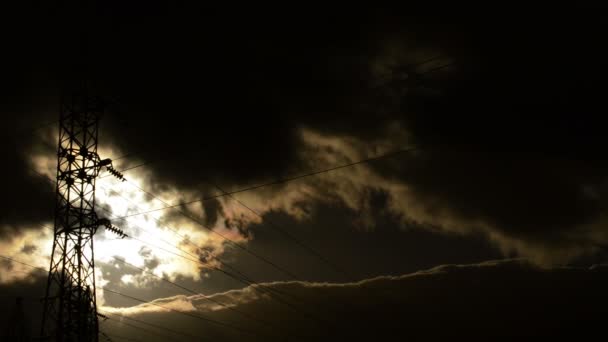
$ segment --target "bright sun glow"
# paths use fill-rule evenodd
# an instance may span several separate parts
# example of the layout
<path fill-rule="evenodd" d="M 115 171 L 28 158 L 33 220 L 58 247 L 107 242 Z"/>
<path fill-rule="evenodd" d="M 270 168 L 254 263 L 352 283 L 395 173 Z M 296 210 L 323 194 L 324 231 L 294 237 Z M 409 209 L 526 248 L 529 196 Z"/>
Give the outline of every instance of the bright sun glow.
<path fill-rule="evenodd" d="M 101 227 L 95 237 L 96 282 L 98 287 L 98 303 L 104 304 L 102 288 L 107 282 L 100 266 L 107 263 L 113 263 L 118 258 L 162 277 L 167 277 L 173 280 L 178 276 L 200 280 L 202 264 L 196 262 L 198 253 L 196 246 L 209 246 L 217 253 L 221 253 L 223 248 L 222 241 L 199 226 L 194 222 L 178 215 L 167 216 L 168 212 L 162 210 L 147 214 L 132 216 L 126 219 L 119 219 L 121 217 L 177 203 L 181 200 L 190 200 L 196 195 L 170 190 L 157 194 L 162 200 L 151 198 L 137 187 L 146 187 L 147 174 L 145 170 L 136 169 L 124 174 L 128 181 L 122 182 L 103 171 L 97 179 L 96 194 L 96 204 L 98 216 L 107 218 L 130 237 L 123 239 Z M 3 242 L 0 247 L 8 255 L 16 259 L 44 269 L 48 269 L 52 245 L 52 230 L 53 224 L 50 220 L 44 225 L 46 229 L 33 229 L 9 242 Z M 38 171 L 51 179 L 55 177 L 56 160 L 53 156 L 35 155 L 31 159 L 32 166 Z M 0 282 L 7 282 L 26 278 L 31 272 L 43 272 L 13 262 L 13 272 L 0 274 Z M 121 283 L 137 286 L 144 286 L 155 277 L 142 274 L 122 276 Z M 199 217 L 203 214 L 200 205 L 187 208 Z M 120 155 L 114 151 L 99 150 L 99 154 L 104 157 Z M 221 219 L 213 229 L 225 229 Z M 121 170 L 121 164 L 117 163 L 116 168 Z"/>

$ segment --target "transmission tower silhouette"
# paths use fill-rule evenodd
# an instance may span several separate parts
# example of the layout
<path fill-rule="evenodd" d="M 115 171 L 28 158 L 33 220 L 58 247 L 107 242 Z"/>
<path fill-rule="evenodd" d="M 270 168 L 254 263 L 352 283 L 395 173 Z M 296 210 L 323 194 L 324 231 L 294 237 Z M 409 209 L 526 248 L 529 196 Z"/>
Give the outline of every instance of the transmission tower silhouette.
<path fill-rule="evenodd" d="M 41 336 L 43 340 L 62 341 L 98 341 L 98 320 L 96 302 L 94 247 L 94 236 L 98 228 L 102 226 L 122 237 L 127 235 L 112 225 L 108 219 L 99 218 L 95 211 L 95 186 L 96 178 L 104 166 L 118 178 L 123 179 L 122 175 L 113 168 L 111 159 L 101 159 L 98 154 L 98 124 L 104 109 L 103 101 L 89 95 L 85 85 L 82 88 L 62 98 L 60 110 L 59 137 L 57 156 L 56 201 L 54 228 L 54 240 L 44 303 Z"/>

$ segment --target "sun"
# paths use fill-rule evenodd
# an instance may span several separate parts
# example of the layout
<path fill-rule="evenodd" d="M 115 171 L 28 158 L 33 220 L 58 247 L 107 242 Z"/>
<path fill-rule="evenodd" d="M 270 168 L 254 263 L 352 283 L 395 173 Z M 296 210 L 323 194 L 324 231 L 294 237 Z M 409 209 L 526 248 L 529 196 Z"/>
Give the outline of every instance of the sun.
<path fill-rule="evenodd" d="M 98 266 L 106 264 L 114 264 L 118 259 L 143 269 L 160 277 L 165 277 L 174 280 L 178 277 L 186 277 L 198 282 L 202 279 L 201 274 L 205 267 L 198 260 L 198 246 L 210 247 L 221 254 L 223 243 L 211 237 L 209 233 L 193 222 L 164 211 L 132 216 L 122 220 L 121 217 L 161 207 L 166 203 L 176 203 L 195 195 L 169 188 L 158 195 L 163 200 L 152 199 L 141 190 L 149 181 L 149 174 L 144 170 L 137 169 L 124 174 L 129 181 L 123 182 L 111 176 L 106 176 L 102 172 L 96 183 L 96 210 L 99 217 L 110 219 L 112 223 L 129 236 L 124 239 L 100 226 L 94 238 L 94 248 L 96 268 L 96 282 L 100 288 L 108 282 Z M 53 221 L 43 223 L 44 229 L 33 227 L 19 237 L 0 245 L 4 253 L 40 268 L 40 270 L 12 265 L 14 272 L 0 276 L 0 282 L 8 282 L 26 278 L 29 274 L 48 268 L 53 240 Z M 33 154 L 29 160 L 33 168 L 51 180 L 55 178 L 56 162 L 54 156 Z M 144 274 L 121 278 L 120 282 L 131 286 L 150 286 L 144 280 Z M 119 155 L 113 151 L 100 150 L 100 155 Z M 98 292 L 98 302 L 103 303 L 103 290 Z M 49 187 L 53 190 L 54 185 L 49 180 Z"/>

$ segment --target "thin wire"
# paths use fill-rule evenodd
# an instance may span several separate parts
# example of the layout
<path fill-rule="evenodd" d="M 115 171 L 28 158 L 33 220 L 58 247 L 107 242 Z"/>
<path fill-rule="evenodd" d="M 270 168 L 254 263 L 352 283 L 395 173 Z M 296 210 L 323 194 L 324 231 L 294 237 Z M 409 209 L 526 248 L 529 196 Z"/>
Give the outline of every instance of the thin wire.
<path fill-rule="evenodd" d="M 215 259 L 223 266 L 233 271 L 239 275 L 236 275 L 220 268 L 206 264 L 197 259 L 191 259 L 185 256 L 166 249 L 135 237 L 129 235 L 129 238 L 136 240 L 143 244 L 152 248 L 158 249 L 189 261 L 195 263 L 199 264 L 205 267 L 219 272 L 247 286 L 251 286 L 252 288 L 271 295 L 271 299 L 273 299 L 280 303 L 285 305 L 292 309 L 296 312 L 308 316 L 311 314 L 305 312 L 301 312 L 289 302 L 283 301 L 280 297 L 276 297 L 276 295 L 281 295 L 293 298 L 298 300 L 298 298 L 288 293 L 275 289 L 267 287 L 265 285 L 256 282 L 239 271 L 235 268 L 226 263 L 216 256 L 212 257 Z M 141 270 L 142 269 L 116 257 L 114 257 L 116 261 L 121 261 Z M 169 244 L 173 247 L 182 252 L 192 256 L 192 255 L 176 246 Z M 53 230 L 54 228 L 40 224 L 41 228 Z M 204 294 L 198 292 L 195 294 Z M 262 288 L 266 291 L 261 291 Z"/>
<path fill-rule="evenodd" d="M 252 187 L 231 192 L 224 192 L 223 194 L 214 196 L 211 198 L 216 198 L 224 196 L 228 196 L 237 193 L 251 190 L 274 184 L 284 183 L 302 178 L 332 171 L 372 161 L 390 157 L 399 154 L 416 150 L 418 148 L 410 148 L 406 149 L 402 149 L 378 156 L 346 164 L 293 177 L 275 181 Z M 234 241 L 215 231 L 207 227 L 198 220 L 185 213 L 182 209 L 178 211 L 185 217 L 193 221 L 209 231 L 218 235 L 228 241 L 230 241 L 236 246 L 241 249 L 273 266 L 294 279 L 298 280 L 297 276 L 265 258 L 252 252 L 251 250 L 242 246 Z M 130 182 L 128 182 L 143 192 L 167 205 L 167 207 L 148 211 L 140 213 L 117 217 L 119 219 L 135 216 L 141 214 L 170 208 L 192 203 L 201 202 L 202 200 L 187 202 L 176 206 L 172 206 L 167 203 L 153 194 Z"/>
<path fill-rule="evenodd" d="M 314 171 L 308 173 L 286 178 L 276 180 L 240 189 L 206 197 L 200 199 L 182 203 L 175 205 L 168 205 L 164 207 L 149 210 L 119 217 L 117 218 L 126 218 L 150 213 L 154 212 L 178 207 L 190 204 L 202 202 L 214 199 L 245 192 L 271 186 L 290 182 L 304 178 L 330 172 L 378 160 L 392 157 L 401 154 L 415 151 L 419 149 L 418 147 L 413 147 L 396 150 L 388 153 L 373 157 L 364 159 L 349 163 L 325 169 Z"/>
<path fill-rule="evenodd" d="M 213 257 L 223 266 L 229 268 L 234 271 L 240 274 L 240 276 L 246 280 L 239 278 L 235 278 L 234 275 L 229 274 L 218 268 L 213 268 L 215 269 L 249 286 L 257 285 L 262 286 L 261 284 L 256 284 L 253 280 L 249 279 L 241 272 L 230 266 L 221 260 L 218 256 Z M 303 247 L 310 251 L 317 256 L 323 261 L 334 267 L 336 271 L 346 276 L 347 278 L 350 277 L 346 271 L 340 272 L 338 266 L 333 265 L 331 262 L 296 238 L 292 236 L 287 232 L 282 229 L 278 226 L 275 227 L 284 234 L 291 237 L 295 241 Z M 286 305 L 292 309 L 296 312 L 304 315 L 315 320 L 317 323 L 326 324 L 328 323 L 324 321 L 307 312 L 301 312 L 297 309 L 293 307 L 291 303 L 282 301 L 281 299 L 278 299 L 279 303 Z M 204 264 L 197 260 L 193 260 L 182 256 L 178 254 L 170 252 L 164 249 L 162 249 L 170 253 L 178 256 L 190 261 L 199 263 Z M 266 290 L 273 290 L 285 296 L 289 296 L 290 295 L 276 289 L 269 288 Z M 255 213 L 257 215 L 261 217 L 259 214 L 252 209 L 248 207 L 243 203 L 239 201 L 239 203 Z M 179 236 L 182 236 L 174 230 L 170 230 Z M 343 302 L 343 305 L 350 306 L 350 303 Z M 143 243 L 146 243 L 136 237 L 135 239 Z M 183 252 L 180 248 L 175 246 L 171 246 Z M 119 195 L 119 196 L 132 203 L 130 200 Z M 222 190 L 218 187 L 219 191 L 224 191 Z M 147 192 L 140 188 L 141 191 Z M 291 297 L 297 300 L 297 298 L 290 296 Z M 152 194 L 148 193 L 149 195 L 153 196 Z M 190 242 L 190 241 L 186 239 L 184 240 Z M 199 246 L 193 245 L 197 248 Z M 180 287 L 182 286 L 176 285 Z M 263 322 L 267 324 L 269 323 Z M 138 268 L 137 266 L 134 267 Z"/>
<path fill-rule="evenodd" d="M 99 330 L 99 334 L 100 334 L 104 337 L 106 341 L 110 342 L 114 342 L 113 341 L 106 333 L 101 330 Z"/>
<path fill-rule="evenodd" d="M 110 314 L 108 312 L 104 311 L 104 315 L 112 315 L 116 317 L 120 317 L 121 319 L 125 319 L 143 324 L 162 330 L 186 337 L 193 338 L 202 338 L 200 337 L 188 334 L 184 332 L 175 330 L 159 325 L 131 317 L 114 313 Z M 116 318 L 113 319 L 116 320 Z"/>
<path fill-rule="evenodd" d="M 245 333 L 250 335 L 263 336 L 251 330 L 238 327 L 234 326 L 230 324 L 212 319 L 198 315 L 190 314 L 190 313 L 174 309 L 158 304 L 138 298 L 124 294 L 120 292 L 109 289 L 105 287 L 101 287 L 104 291 L 118 295 L 132 300 L 166 309 L 166 310 L 178 313 L 204 321 Z M 0 257 L 35 269 L 39 269 L 44 270 L 43 268 L 39 267 L 23 262 L 17 260 L 13 258 L 2 255 Z"/>
<path fill-rule="evenodd" d="M 162 330 L 187 337 L 197 339 L 203 337 L 200 337 L 192 335 L 182 332 L 165 327 L 151 323 L 147 322 L 127 316 L 123 315 L 119 315 L 114 313 L 110 314 L 116 317 L 120 317 L 121 319 L 125 319 L 140 323 L 146 325 Z M 110 315 L 109 313 L 105 311 L 104 312 L 105 315 Z"/>
<path fill-rule="evenodd" d="M 438 66 L 431 68 L 420 73 L 416 76 L 422 76 L 454 65 L 453 61 L 448 63 Z M 408 66 L 410 68 L 416 68 L 434 61 L 439 59 L 442 57 L 439 55 L 427 59 L 421 62 L 416 63 Z M 129 170 L 153 163 L 155 161 L 148 161 L 137 165 L 120 171 L 121 172 L 129 171 Z M 126 157 L 138 154 L 137 152 L 133 153 L 129 153 L 120 157 L 112 159 L 115 161 L 116 160 L 122 159 Z M 111 175 L 107 175 L 99 178 L 105 178 Z"/>
<path fill-rule="evenodd" d="M 299 309 L 291 303 L 281 298 L 280 295 L 293 298 L 299 301 L 295 296 L 273 288 L 267 287 L 254 281 L 232 266 L 224 262 L 217 256 L 212 257 L 220 263 L 220 264 L 238 274 L 238 276 L 217 267 L 211 267 L 214 269 L 248 286 L 252 286 L 252 288 L 261 288 L 276 301 L 288 307 L 295 312 L 309 318 L 322 325 L 327 325 L 328 322 L 306 311 Z M 198 260 L 194 260 L 173 252 L 167 250 L 163 248 L 149 243 L 135 237 L 130 237 L 144 244 L 154 248 L 159 249 L 185 259 L 202 265 L 205 267 L 210 267 L 207 265 Z M 53 181 L 48 177 L 33 169 L 32 171 L 46 178 L 51 182 Z M 191 254 L 183 250 L 164 241 L 166 243 L 186 254 Z M 101 209 L 114 216 L 108 209 L 101 207 Z M 196 220 L 195 221 L 200 225 L 208 229 L 209 229 Z M 134 185 L 142 191 L 148 192 Z M 150 196 L 155 196 L 149 193 L 148 193 Z M 178 235 L 178 232 L 173 231 Z M 240 246 L 237 243 L 236 246 Z"/>
<path fill-rule="evenodd" d="M 327 265 L 333 270 L 338 273 L 349 278 L 352 277 L 350 274 L 340 267 L 333 263 L 321 254 L 286 230 L 282 228 L 267 217 L 263 217 L 260 213 L 248 206 L 242 201 L 238 199 L 232 195 L 227 196 L 232 199 L 240 205 L 248 210 L 269 224 L 274 230 L 279 232 L 302 248 L 315 256 L 320 260 Z M 223 193 L 228 193 L 221 188 L 216 184 L 211 184 Z"/>
<path fill-rule="evenodd" d="M 247 209 L 269 224 L 273 228 L 277 231 L 281 232 L 285 236 L 318 258 L 323 262 L 332 268 L 335 272 L 340 274 L 348 278 L 347 280 L 354 279 L 354 276 L 349 272 L 337 265 L 333 263 L 311 247 L 307 245 L 301 240 L 297 238 L 284 229 L 283 229 L 267 217 L 263 217 L 261 214 L 245 204 L 245 203 L 231 195 L 228 197 L 236 201 L 240 205 Z M 220 192 L 226 192 L 217 185 L 213 184 Z M 370 292 L 375 295 L 379 295 L 376 291 L 370 289 Z M 342 303 L 346 306 L 350 306 L 350 303 Z"/>
<path fill-rule="evenodd" d="M 203 263 L 199 260 L 197 255 L 194 255 L 162 239 L 161 240 L 170 246 L 196 259 L 194 260 L 184 256 L 154 245 L 140 239 L 133 237 L 131 237 L 143 243 L 154 248 L 160 249 L 166 252 L 196 263 L 198 263 L 209 268 L 209 265 Z M 247 285 L 257 285 L 257 283 L 249 278 L 241 272 L 224 261 L 218 256 L 210 256 L 219 262 L 223 266 L 238 274 L 243 278 L 234 278 L 242 283 L 244 279 L 248 279 L 249 283 L 246 282 Z M 201 248 L 195 244 L 189 239 L 183 235 L 182 235 L 176 230 L 168 226 L 161 223 L 160 219 L 153 217 L 153 218 L 159 225 L 159 226 L 167 229 L 198 250 Z M 136 203 L 123 196 L 119 193 L 116 194 L 127 202 L 139 207 Z M 269 289 L 275 292 L 297 299 L 289 294 L 283 292 L 275 289 Z M 102 207 L 102 210 L 104 210 L 114 217 L 115 215 L 108 210 Z M 211 268 L 223 272 L 223 270 L 211 267 Z M 229 275 L 233 277 L 235 275 Z M 103 189 L 106 189 L 102 186 Z"/>
<path fill-rule="evenodd" d="M 235 326 L 228 323 L 223 322 L 212 319 L 198 315 L 192 314 L 188 312 L 175 309 L 162 305 L 148 301 L 135 297 L 118 292 L 113 290 L 106 287 L 103 287 L 104 292 L 112 293 L 132 300 L 166 309 L 166 310 L 177 313 L 203 321 L 231 329 L 250 335 L 257 336 L 265 336 L 263 335 L 251 330 Z"/>
<path fill-rule="evenodd" d="M 418 76 L 420 76 L 446 68 L 451 66 L 455 63 L 451 63 L 451 62 L 446 64 L 432 68 L 425 71 Z"/>
<path fill-rule="evenodd" d="M 115 319 L 111 317 L 110 317 L 106 320 L 113 322 L 117 324 L 121 324 L 129 327 L 143 331 L 149 334 L 155 336 L 159 337 L 158 336 L 169 339 L 169 340 L 176 341 L 174 338 L 166 335 L 162 335 L 157 332 L 152 331 L 148 329 L 131 324 L 127 322 L 123 322 Z"/>
<path fill-rule="evenodd" d="M 276 296 L 279 295 L 289 296 L 291 295 L 275 289 L 269 288 L 252 280 L 236 269 L 224 262 L 216 256 L 214 258 L 220 262 L 224 266 L 238 273 L 240 277 L 217 267 L 210 267 L 199 260 L 191 259 L 177 253 L 168 250 L 132 236 L 129 237 L 132 238 L 147 246 L 161 250 L 189 261 L 203 265 L 219 272 L 245 285 L 261 291 L 270 295 L 272 299 L 284 305 L 298 313 L 303 315 L 323 324 L 325 324 L 325 322 L 318 318 L 307 312 L 303 312 L 298 309 L 292 304 Z M 251 318 L 251 316 L 233 308 L 229 307 L 227 308 L 240 313 Z M 43 228 L 53 230 L 53 228 L 42 225 L 39 225 Z M 190 254 L 175 246 L 171 245 L 173 247 L 187 254 Z M 256 321 L 267 324 L 269 324 L 263 320 L 255 319 Z M 203 294 L 188 290 L 189 292 L 205 296 Z M 186 289 L 182 286 L 174 283 L 173 284 L 181 288 Z M 225 306 L 222 302 L 215 302 L 218 304 Z M 115 260 L 126 262 L 115 257 Z M 132 266 L 141 270 L 141 269 L 136 266 L 129 263 Z M 46 272 L 46 269 L 38 268 L 43 271 Z M 31 265 L 26 264 L 27 266 L 36 267 Z M 162 280 L 167 281 L 166 279 L 162 278 Z M 297 299 L 293 295 L 292 298 Z"/>
<path fill-rule="evenodd" d="M 283 292 L 277 289 L 269 288 L 252 280 L 235 268 L 226 263 L 216 256 L 212 256 L 223 266 L 230 269 L 240 275 L 240 277 L 217 267 L 210 267 L 210 268 L 220 272 L 225 275 L 255 289 L 259 288 L 263 289 L 270 295 L 272 299 L 288 307 L 296 312 L 314 320 L 316 322 L 322 324 L 326 324 L 326 322 L 307 312 L 298 310 L 294 305 L 277 296 L 277 294 L 280 295 L 289 296 L 297 300 L 295 296 Z M 132 236 L 129 237 L 132 238 L 147 246 L 165 251 L 166 252 L 182 258 L 189 261 L 203 265 L 205 267 L 209 267 L 209 265 L 203 263 L 199 260 L 191 259 L 179 254 L 155 245 Z M 195 257 L 189 253 L 163 240 L 166 243 L 182 252 Z M 107 212 L 111 215 L 114 215 L 107 209 L 102 207 L 101 209 Z M 34 171 L 49 180 L 51 179 L 39 173 L 35 170 Z M 176 234 L 181 236 L 180 234 L 173 230 L 172 231 Z M 46 227 L 41 225 L 42 227 L 51 229 L 53 228 Z M 198 248 L 195 244 L 194 246 Z"/>
<path fill-rule="evenodd" d="M 192 217 L 181 210 L 178 210 L 181 214 L 205 228 L 211 232 L 218 235 L 227 241 L 233 243 L 236 247 L 241 249 L 272 266 L 278 270 L 294 279 L 299 280 L 296 275 L 266 258 L 241 245 L 212 229 L 207 227 L 198 220 Z M 402 151 L 397 151 L 390 154 L 386 154 L 381 156 L 339 166 L 298 176 L 267 183 L 266 185 L 282 183 L 314 175 L 339 169 L 378 159 L 387 157 L 393 154 L 404 152 Z M 328 260 L 312 249 L 290 235 L 286 231 L 280 230 L 287 236 L 289 236 L 301 246 L 310 251 L 322 260 L 336 269 L 338 269 L 335 265 L 331 264 Z M 170 205 L 156 196 L 134 184 L 130 182 L 128 182 L 143 192 L 157 199 L 168 206 Z M 221 196 L 230 195 L 237 192 L 228 193 L 223 191 L 224 192 Z M 258 215 L 260 214 L 248 207 L 246 207 Z M 192 201 L 185 204 L 199 202 L 198 201 Z M 140 165 L 141 167 L 147 163 L 144 163 Z M 253 188 L 258 188 L 261 186 L 257 186 Z M 127 217 L 119 217 L 123 219 Z M 160 249 L 160 247 L 156 246 L 155 247 Z"/>
<path fill-rule="evenodd" d="M 297 279 L 297 277 L 287 270 L 284 269 L 267 259 L 260 256 L 256 256 L 260 259 L 264 261 L 285 273 L 295 279 Z M 246 251 L 255 256 L 255 253 L 244 247 L 238 244 L 234 241 L 214 231 L 207 227 L 204 227 L 230 241 L 240 248 Z M 124 170 L 123 171 L 129 170 L 148 164 L 147 162 Z M 202 225 L 199 221 L 187 215 L 185 216 L 198 223 Z M 127 155 L 114 159 L 117 160 L 126 157 Z M 133 185 L 141 190 L 149 194 L 149 193 L 135 185 Z M 107 289 L 110 292 L 116 293 L 117 294 L 121 294 L 111 290 Z M 167 204 L 167 203 L 161 200 L 163 203 Z M 133 300 L 137 298 L 132 297 Z M 194 293 L 196 292 L 189 290 Z M 47 124 L 48 125 L 54 122 Z M 180 285 L 174 284 L 178 286 Z M 221 322 L 218 323 L 221 324 Z"/>
<path fill-rule="evenodd" d="M 178 210 L 182 215 L 199 224 L 204 228 L 230 242 L 236 246 L 272 266 L 294 279 L 299 279 L 296 275 L 264 257 L 237 243 L 233 240 L 214 230 L 206 226 L 196 219 L 187 214 L 181 210 Z M 261 185 L 266 186 L 273 184 L 283 183 L 318 174 L 328 172 L 374 160 L 381 158 L 385 158 L 394 154 L 404 152 L 402 151 L 395 151 L 397 152 L 387 154 L 377 157 L 359 161 L 307 174 L 280 180 Z M 346 273 L 314 250 L 276 225 L 272 225 L 293 241 L 313 254 L 333 269 L 343 274 Z M 128 182 L 140 190 L 167 205 L 166 207 L 144 212 L 147 213 L 162 209 L 166 209 L 177 206 L 171 206 L 171 205 L 133 183 Z M 238 192 L 243 192 L 244 190 L 229 192 L 219 189 L 223 193 L 214 198 L 221 196 L 230 196 Z M 261 217 L 261 215 L 243 203 L 235 199 L 240 204 L 255 214 Z M 178 206 L 202 201 L 198 200 L 176 205 Z M 145 165 L 146 162 L 128 169 L 131 169 Z M 141 214 L 138 213 L 118 218 L 124 218 Z M 259 188 L 262 186 L 257 186 L 247 189 L 250 190 Z M 428 63 L 433 58 L 420 64 Z M 436 68 L 427 72 L 435 70 Z"/>
<path fill-rule="evenodd" d="M 5 256 L 1 255 L 0 256 L 0 257 L 6 259 L 10 261 L 16 262 L 23 265 L 36 269 L 42 270 L 46 272 L 47 270 L 41 267 L 35 266 L 32 265 L 24 262 L 19 261 L 10 257 Z"/>
<path fill-rule="evenodd" d="M 251 286 L 252 288 L 269 295 L 272 300 L 284 305 L 297 313 L 309 318 L 319 324 L 323 325 L 327 325 L 327 322 L 306 311 L 299 309 L 293 304 L 280 297 L 281 295 L 298 300 L 295 296 L 277 289 L 271 288 L 256 282 L 244 274 L 234 267 L 226 263 L 216 256 L 213 256 L 222 266 L 227 268 L 236 273 L 237 275 L 217 267 L 206 264 L 199 260 L 191 259 L 180 254 L 168 250 L 135 237 L 131 236 L 129 237 L 143 244 L 153 248 L 159 249 L 166 252 L 189 261 L 217 271 L 247 286 Z M 171 246 L 185 253 L 190 254 L 173 245 Z"/>
<path fill-rule="evenodd" d="M 121 173 L 135 169 L 152 163 L 153 162 L 147 161 L 118 171 Z M 99 179 L 103 179 L 114 175 L 110 174 L 106 174 L 108 175 L 105 175 L 97 178 Z M 121 157 L 117 159 L 112 159 L 113 161 L 123 158 Z M 126 156 L 128 156 L 127 154 Z"/>
<path fill-rule="evenodd" d="M 234 267 L 226 263 L 217 256 L 211 256 L 216 260 L 224 267 L 225 267 L 236 273 L 237 275 L 217 267 L 208 265 L 197 259 L 192 259 L 180 254 L 150 243 L 133 236 L 129 237 L 143 244 L 153 248 L 158 249 L 184 259 L 189 261 L 217 271 L 247 286 L 251 286 L 252 288 L 269 295 L 272 300 L 284 305 L 299 314 L 309 318 L 319 324 L 323 325 L 327 325 L 327 322 L 304 310 L 300 309 L 293 304 L 280 297 L 281 294 L 286 297 L 290 297 L 299 301 L 295 296 L 273 288 L 268 287 L 253 280 Z M 176 246 L 169 244 L 173 247 L 181 252 L 192 256 L 191 254 Z M 113 215 L 110 211 L 102 207 L 102 209 Z M 178 235 L 178 232 L 173 231 Z"/>
<path fill-rule="evenodd" d="M 136 154 L 137 153 L 127 153 L 115 158 L 109 158 L 113 161 L 117 161 Z M 54 149 L 57 147 L 48 142 L 44 140 L 41 141 L 41 142 L 48 147 Z M 152 163 L 150 162 L 146 162 L 139 165 L 137 165 L 133 167 L 128 168 L 121 171 L 124 171 L 132 169 L 148 164 Z M 103 178 L 109 176 L 107 175 L 102 177 L 97 177 L 99 178 Z M 57 121 L 56 121 L 52 123 L 59 122 Z"/>
<path fill-rule="evenodd" d="M 106 334 L 105 333 L 106 337 L 110 337 L 119 339 L 123 340 L 128 341 L 140 342 L 140 340 L 127 337 L 115 335 L 113 334 Z M 111 339 L 108 341 L 112 341 Z"/>
<path fill-rule="evenodd" d="M 261 320 L 255 317 L 226 304 L 214 299 L 211 297 L 199 292 L 195 291 L 171 281 L 163 277 L 161 277 L 153 273 L 130 263 L 125 260 L 122 260 L 114 256 L 114 259 L 124 264 L 128 265 L 137 269 L 145 273 L 153 276 L 165 282 L 192 294 L 197 295 L 203 296 L 204 299 L 234 312 L 238 313 L 243 316 L 266 326 L 271 326 L 269 322 Z"/>
<path fill-rule="evenodd" d="M 183 210 L 179 210 L 180 214 L 198 224 L 209 231 L 218 235 L 227 241 L 231 242 L 236 246 L 263 261 L 296 280 L 300 280 L 297 276 L 267 259 L 255 253 L 223 235 L 206 226 L 198 220 L 187 214 Z M 282 233 L 300 246 L 313 254 L 329 266 L 335 271 L 349 278 L 353 278 L 348 272 L 336 265 L 307 245 L 275 224 L 274 223 L 274 228 Z M 128 181 L 133 186 L 142 192 L 158 200 L 168 206 L 169 204 L 157 196 L 133 183 Z M 239 203 L 257 215 L 261 217 L 261 215 L 240 201 Z M 322 171 L 326 171 L 347 167 L 343 165 Z M 368 161 L 391 155 L 386 153 L 386 155 L 374 158 L 369 158 Z M 354 163 L 350 163 L 349 166 L 356 165 L 365 161 L 359 161 Z M 227 194 L 224 190 L 218 188 L 222 193 Z M 173 231 L 178 235 L 178 232 Z M 348 302 L 343 304 L 348 305 Z M 119 217 L 120 219 L 125 217 Z"/>
<path fill-rule="evenodd" d="M 259 217 L 267 221 L 274 230 L 279 232 L 292 241 L 316 257 L 336 272 L 348 278 L 348 279 L 353 278 L 351 273 L 341 267 L 333 263 L 328 259 L 298 238 L 288 232 L 272 221 L 267 218 L 263 218 L 261 214 L 233 196 L 215 184 L 211 184 L 215 187 L 222 193 L 227 195 L 227 196 L 235 201 L 240 205 Z M 156 196 L 132 183 L 131 184 L 143 192 L 151 196 L 168 205 L 168 204 Z M 172 229 L 172 231 L 176 234 L 189 242 L 190 241 Z M 425 62 L 419 64 L 423 64 L 431 61 L 434 59 L 430 59 Z M 199 246 L 193 245 L 197 248 Z M 127 201 L 132 202 L 125 198 Z M 140 164 L 145 165 L 146 163 Z M 160 221 L 155 218 L 158 222 Z"/>
<path fill-rule="evenodd" d="M 115 161 L 126 158 L 127 157 L 129 157 L 137 154 L 137 152 L 131 152 L 133 153 L 128 153 L 123 155 L 116 158 L 112 158 L 113 161 Z"/>
<path fill-rule="evenodd" d="M 244 251 L 258 259 L 264 262 L 288 276 L 295 280 L 299 280 L 299 277 L 290 271 L 280 266 L 274 262 L 265 257 L 238 243 L 232 239 L 221 233 L 220 233 L 204 224 L 199 220 L 191 216 L 184 211 L 178 208 L 178 212 L 183 216 L 187 218 L 196 223 L 211 233 L 216 235 L 229 242 L 236 247 Z M 157 196 L 143 189 L 137 185 L 129 181 L 127 182 L 141 191 L 167 205 L 169 204 Z"/>
<path fill-rule="evenodd" d="M 307 312 L 302 312 L 290 303 L 272 294 L 277 293 L 287 295 L 276 289 L 268 288 L 248 278 L 240 271 L 222 261 L 216 256 L 213 257 L 220 262 L 223 266 L 231 269 L 240 274 L 242 278 L 217 267 L 212 267 L 212 268 L 248 286 L 252 286 L 256 285 L 266 290 L 268 294 L 278 302 L 289 307 L 291 309 L 300 314 L 313 319 L 318 323 L 325 324 L 324 321 Z M 165 251 L 166 252 L 196 263 L 200 264 L 206 267 L 210 267 L 207 265 L 198 260 L 191 259 L 158 246 L 152 244 L 135 237 L 129 236 L 132 238 L 148 246 Z M 184 251 L 178 247 L 172 245 L 165 241 L 164 242 L 187 254 L 191 254 Z M 51 181 L 50 178 L 32 169 L 33 171 Z M 102 207 L 101 209 L 112 215 L 112 213 L 107 209 Z M 45 227 L 51 229 L 53 228 Z"/>

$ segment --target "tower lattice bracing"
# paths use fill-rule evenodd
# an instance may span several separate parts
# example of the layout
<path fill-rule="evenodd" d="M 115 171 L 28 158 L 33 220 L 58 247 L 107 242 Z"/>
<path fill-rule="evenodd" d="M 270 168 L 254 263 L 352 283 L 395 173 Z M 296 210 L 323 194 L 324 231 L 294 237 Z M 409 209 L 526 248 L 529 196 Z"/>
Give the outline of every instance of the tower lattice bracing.
<path fill-rule="evenodd" d="M 108 220 L 98 218 L 95 211 L 95 180 L 102 166 L 111 168 L 109 159 L 101 160 L 97 153 L 98 139 L 98 123 L 103 109 L 101 102 L 83 92 L 74 94 L 62 100 L 61 107 L 59 137 L 57 156 L 56 206 L 54 228 L 54 239 L 45 300 L 42 327 L 42 337 L 47 340 L 58 341 L 98 341 L 98 321 L 96 305 L 95 272 L 93 237 L 99 225 L 110 225 Z"/>

